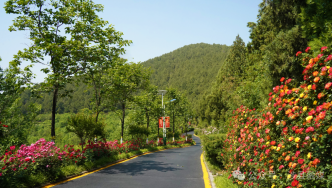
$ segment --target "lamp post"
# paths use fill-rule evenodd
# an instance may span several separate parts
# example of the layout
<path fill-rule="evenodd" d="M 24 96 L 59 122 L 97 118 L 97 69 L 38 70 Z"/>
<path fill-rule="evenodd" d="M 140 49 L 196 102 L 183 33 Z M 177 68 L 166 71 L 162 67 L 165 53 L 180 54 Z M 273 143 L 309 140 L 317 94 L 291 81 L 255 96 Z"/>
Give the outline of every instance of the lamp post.
<path fill-rule="evenodd" d="M 173 143 L 174 141 L 174 117 L 175 119 L 174 114 L 174 106 L 173 109 Z M 173 102 L 177 99 L 173 99 L 168 102 Z"/>
<path fill-rule="evenodd" d="M 163 117 L 163 140 L 165 146 L 166 144 L 166 133 L 165 120 L 165 116 L 164 118 L 165 114 L 165 108 L 163 102 L 163 97 L 167 92 L 167 90 L 159 90 L 158 93 L 160 95 L 162 95 L 162 103 L 163 115 L 162 119 Z M 159 141 L 159 134 L 158 136 L 158 143 Z"/>

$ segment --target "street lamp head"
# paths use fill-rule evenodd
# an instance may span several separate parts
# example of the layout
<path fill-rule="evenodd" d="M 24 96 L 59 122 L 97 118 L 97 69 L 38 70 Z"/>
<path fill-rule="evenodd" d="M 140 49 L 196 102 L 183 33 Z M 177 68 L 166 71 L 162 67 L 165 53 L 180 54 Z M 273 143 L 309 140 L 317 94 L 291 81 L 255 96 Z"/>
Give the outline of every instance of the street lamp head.
<path fill-rule="evenodd" d="M 167 92 L 167 90 L 158 90 L 158 95 L 165 95 Z"/>

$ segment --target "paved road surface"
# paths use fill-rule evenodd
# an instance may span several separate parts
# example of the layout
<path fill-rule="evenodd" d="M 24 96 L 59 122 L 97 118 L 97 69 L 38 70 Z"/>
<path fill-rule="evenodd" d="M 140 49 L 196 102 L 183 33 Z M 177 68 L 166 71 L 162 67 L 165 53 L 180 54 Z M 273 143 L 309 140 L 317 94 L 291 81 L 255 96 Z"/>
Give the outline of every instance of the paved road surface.
<path fill-rule="evenodd" d="M 128 161 L 88 175 L 56 186 L 55 188 L 107 188 L 111 187 L 118 188 L 204 188 L 204 183 L 201 162 L 200 163 L 201 145 L 199 138 L 193 136 L 193 138 L 196 142 L 195 146 L 183 148 L 171 149 L 137 157 Z"/>

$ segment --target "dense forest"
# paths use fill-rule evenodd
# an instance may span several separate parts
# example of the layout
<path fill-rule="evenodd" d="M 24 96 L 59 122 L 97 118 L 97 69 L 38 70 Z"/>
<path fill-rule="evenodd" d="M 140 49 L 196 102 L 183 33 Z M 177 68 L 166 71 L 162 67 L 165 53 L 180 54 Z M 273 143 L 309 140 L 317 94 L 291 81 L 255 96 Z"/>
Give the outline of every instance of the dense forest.
<path fill-rule="evenodd" d="M 182 47 L 171 52 L 146 61 L 141 64 L 146 67 L 150 67 L 153 72 L 151 76 L 151 83 L 155 85 L 160 89 L 163 89 L 167 87 L 173 87 L 187 94 L 189 101 L 194 109 L 194 111 L 198 110 L 198 105 L 196 105 L 199 100 L 211 85 L 211 83 L 215 78 L 219 70 L 222 66 L 231 48 L 225 45 L 200 43 L 198 44 L 193 44 Z"/>

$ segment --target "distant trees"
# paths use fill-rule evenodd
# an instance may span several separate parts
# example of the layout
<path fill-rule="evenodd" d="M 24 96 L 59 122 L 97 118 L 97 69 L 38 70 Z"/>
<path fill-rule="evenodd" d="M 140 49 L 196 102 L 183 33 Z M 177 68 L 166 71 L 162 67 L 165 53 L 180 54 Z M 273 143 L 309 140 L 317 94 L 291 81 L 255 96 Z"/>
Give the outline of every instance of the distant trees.
<path fill-rule="evenodd" d="M 209 88 L 217 75 L 219 69 L 222 67 L 229 52 L 230 48 L 229 46 L 217 44 L 212 44 L 201 43 L 197 44 L 193 44 L 184 46 L 171 52 L 158 57 L 153 58 L 142 63 L 144 67 L 150 67 L 153 72 L 151 75 L 151 83 L 161 89 L 169 87 L 175 88 L 186 94 L 193 110 L 196 112 L 199 108 L 198 102 L 201 97 Z"/>

